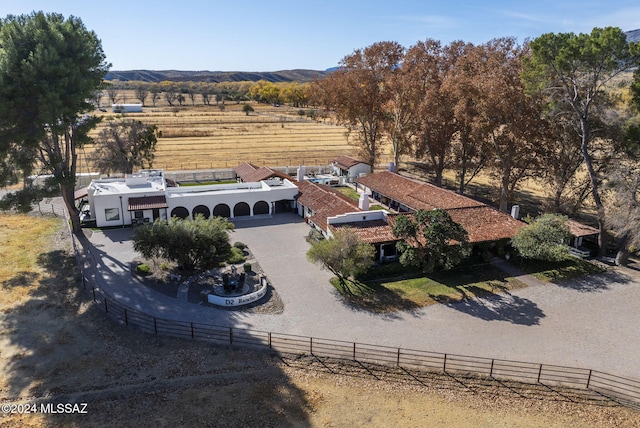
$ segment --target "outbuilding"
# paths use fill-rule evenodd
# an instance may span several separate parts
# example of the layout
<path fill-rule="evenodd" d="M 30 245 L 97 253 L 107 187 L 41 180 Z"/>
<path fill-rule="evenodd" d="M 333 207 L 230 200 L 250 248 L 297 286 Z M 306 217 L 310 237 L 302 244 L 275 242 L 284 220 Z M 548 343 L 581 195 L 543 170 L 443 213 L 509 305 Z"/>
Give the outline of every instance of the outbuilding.
<path fill-rule="evenodd" d="M 142 104 L 112 104 L 112 112 L 115 113 L 133 113 L 142 112 Z"/>

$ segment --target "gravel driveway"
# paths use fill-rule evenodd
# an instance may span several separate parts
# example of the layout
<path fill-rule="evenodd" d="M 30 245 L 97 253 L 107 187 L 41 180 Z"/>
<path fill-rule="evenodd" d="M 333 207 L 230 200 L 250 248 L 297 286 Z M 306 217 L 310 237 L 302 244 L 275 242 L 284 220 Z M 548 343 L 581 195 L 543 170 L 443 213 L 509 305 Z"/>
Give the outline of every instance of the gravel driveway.
<path fill-rule="evenodd" d="M 271 218 L 237 220 L 231 240 L 246 243 L 285 305 L 282 314 L 249 314 L 184 303 L 152 291 L 133 280 L 128 271 L 128 263 L 135 257 L 129 238 L 131 233 L 129 229 L 94 232 L 91 238 L 104 281 L 102 285 L 110 294 L 127 304 L 159 317 L 212 323 L 267 331 L 439 352 L 589 368 L 640 379 L 640 339 L 636 331 L 640 322 L 640 281 L 632 271 L 620 270 L 561 285 L 551 284 L 529 287 L 494 297 L 446 305 L 434 305 L 417 310 L 381 315 L 355 310 L 344 303 L 328 281 L 332 274 L 306 260 L 308 226 L 296 214 L 279 214 Z"/>

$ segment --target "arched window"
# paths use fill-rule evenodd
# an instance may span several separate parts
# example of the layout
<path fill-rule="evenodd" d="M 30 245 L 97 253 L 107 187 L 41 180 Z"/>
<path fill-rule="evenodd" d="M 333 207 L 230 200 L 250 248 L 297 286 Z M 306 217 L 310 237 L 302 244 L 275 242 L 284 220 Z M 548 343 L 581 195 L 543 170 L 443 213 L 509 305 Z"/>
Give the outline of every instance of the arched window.
<path fill-rule="evenodd" d="M 238 202 L 234 207 L 234 217 L 245 216 L 249 216 L 251 213 L 250 206 L 245 202 Z"/>
<path fill-rule="evenodd" d="M 253 211 L 253 215 L 265 214 L 269 214 L 269 205 L 267 202 L 263 201 L 259 201 L 254 204 Z"/>
<path fill-rule="evenodd" d="M 171 217 L 178 217 L 184 219 L 188 218 L 189 216 L 189 212 L 186 208 L 182 207 L 175 207 L 171 212 Z"/>
<path fill-rule="evenodd" d="M 213 216 L 218 216 L 227 218 L 230 217 L 231 213 L 230 208 L 227 204 L 219 204 L 214 207 L 213 214 Z"/>
<path fill-rule="evenodd" d="M 197 214 L 202 214 L 205 218 L 209 218 L 210 214 L 210 211 L 208 207 L 203 205 L 198 205 L 193 209 L 192 214 L 194 220 Z"/>

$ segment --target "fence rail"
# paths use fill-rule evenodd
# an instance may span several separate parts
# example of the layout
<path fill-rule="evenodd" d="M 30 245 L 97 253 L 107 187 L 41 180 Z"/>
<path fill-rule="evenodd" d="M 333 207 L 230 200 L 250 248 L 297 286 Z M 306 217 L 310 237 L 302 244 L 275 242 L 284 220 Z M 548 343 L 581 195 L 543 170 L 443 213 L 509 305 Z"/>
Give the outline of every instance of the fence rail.
<path fill-rule="evenodd" d="M 123 305 L 97 287 L 86 274 L 75 239 L 72 238 L 82 276 L 83 287 L 93 296 L 93 301 L 115 321 L 145 333 L 212 342 L 225 345 L 244 346 L 259 349 L 270 349 L 281 353 L 306 355 L 402 368 L 457 375 L 569 388 L 597 393 L 603 397 L 632 408 L 640 409 L 640 380 L 633 379 L 588 369 L 442 353 L 311 337 L 246 329 L 194 322 L 172 320 L 155 317 Z"/>

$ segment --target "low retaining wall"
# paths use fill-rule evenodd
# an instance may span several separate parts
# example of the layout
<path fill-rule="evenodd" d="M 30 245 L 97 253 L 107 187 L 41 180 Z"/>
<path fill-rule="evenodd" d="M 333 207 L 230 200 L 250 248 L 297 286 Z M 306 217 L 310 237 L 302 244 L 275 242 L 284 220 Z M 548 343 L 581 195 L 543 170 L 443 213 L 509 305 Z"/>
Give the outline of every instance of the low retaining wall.
<path fill-rule="evenodd" d="M 220 306 L 242 306 L 256 301 L 263 297 L 266 293 L 268 288 L 268 283 L 266 277 L 260 275 L 259 282 L 260 285 L 258 290 L 244 295 L 233 297 L 220 296 L 215 294 L 209 294 L 207 297 L 208 302 Z"/>

